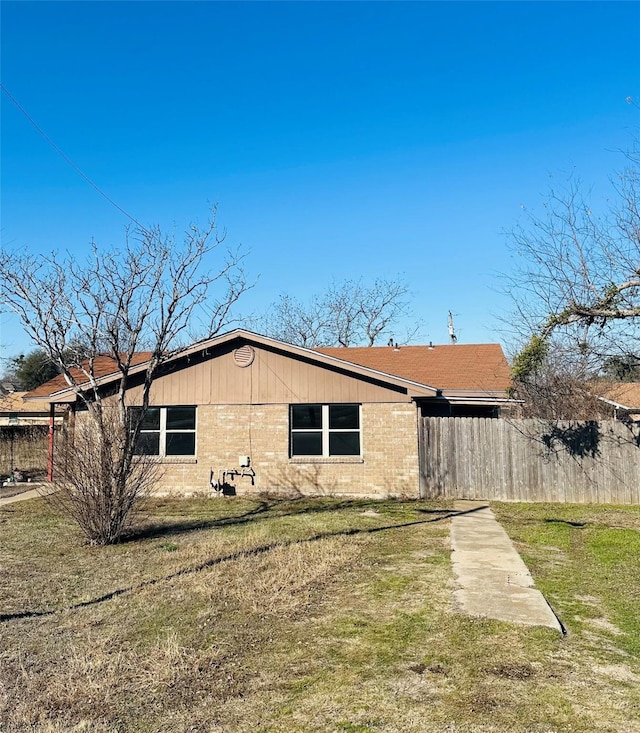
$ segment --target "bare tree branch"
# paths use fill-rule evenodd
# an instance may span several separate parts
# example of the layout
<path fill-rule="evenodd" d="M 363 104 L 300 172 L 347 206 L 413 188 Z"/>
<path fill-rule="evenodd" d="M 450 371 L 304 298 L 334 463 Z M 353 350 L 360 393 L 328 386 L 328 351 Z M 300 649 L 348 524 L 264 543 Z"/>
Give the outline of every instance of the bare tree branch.
<path fill-rule="evenodd" d="M 230 322 L 233 306 L 250 286 L 243 269 L 244 253 L 239 250 L 224 252 L 221 248 L 225 236 L 216 229 L 215 208 L 205 228 L 190 225 L 180 243 L 162 232 L 159 227 L 127 231 L 123 248 L 101 249 L 93 242 L 86 259 L 54 253 L 48 257 L 36 257 L 27 253 L 4 251 L 0 253 L 1 304 L 18 315 L 23 327 L 37 345 L 56 365 L 87 411 L 105 456 L 109 456 L 111 471 L 101 474 L 100 482 L 105 495 L 122 496 L 126 484 L 139 462 L 135 455 L 135 444 L 141 421 L 148 406 L 151 386 L 163 363 L 188 345 L 185 337 L 198 329 L 198 339 L 211 338 Z M 112 359 L 119 376 L 116 397 L 118 429 L 113 428 L 113 415 L 106 416 L 105 405 L 111 401 L 102 394 L 96 369 L 97 358 L 106 355 Z M 141 350 L 148 352 L 142 388 L 141 407 L 137 421 L 131 422 L 126 397 L 131 371 Z"/>
<path fill-rule="evenodd" d="M 570 176 L 565 186 L 551 189 L 544 202 L 542 213 L 526 211 L 524 221 L 510 234 L 519 267 L 509 280 L 514 310 L 511 320 L 521 342 L 521 349 L 515 360 L 513 373 L 520 395 L 529 399 L 530 407 L 537 415 L 561 413 L 567 418 L 586 413 L 586 405 L 595 416 L 599 406 L 581 396 L 591 380 L 602 377 L 612 359 L 637 360 L 640 325 L 640 161 L 637 145 L 625 154 L 625 169 L 611 180 L 611 197 L 599 204 L 592 203 L 593 196 L 576 176 Z"/>
<path fill-rule="evenodd" d="M 367 286 L 361 281 L 347 280 L 331 283 L 323 293 L 313 295 L 305 304 L 285 294 L 281 295 L 263 321 L 262 326 L 266 333 L 294 344 L 305 346 L 345 346 L 363 345 L 372 346 L 392 336 L 392 329 L 397 329 L 403 321 L 412 320 L 409 304 L 410 295 L 408 287 L 400 278 L 388 279 L 378 278 L 371 286 Z M 407 334 L 407 341 L 416 334 L 420 325 L 416 323 Z"/>
<path fill-rule="evenodd" d="M 640 317 L 640 213 L 638 199 L 640 176 L 637 159 L 631 157 L 627 168 L 612 182 L 614 198 L 607 202 L 605 211 L 599 214 L 594 211 L 578 179 L 571 177 L 564 189 L 551 189 L 542 214 L 527 212 L 525 221 L 512 232 L 511 237 L 520 267 L 511 279 L 511 291 L 527 329 L 546 338 L 563 329 L 568 333 L 579 331 L 582 340 L 594 329 L 603 329 L 624 321 L 626 326 Z"/>

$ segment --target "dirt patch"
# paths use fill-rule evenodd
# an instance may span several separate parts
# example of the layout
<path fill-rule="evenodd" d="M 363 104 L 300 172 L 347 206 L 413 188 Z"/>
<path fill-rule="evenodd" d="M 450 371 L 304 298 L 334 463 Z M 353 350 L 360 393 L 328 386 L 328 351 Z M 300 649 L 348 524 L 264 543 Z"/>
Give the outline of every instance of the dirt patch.
<path fill-rule="evenodd" d="M 513 680 L 525 680 L 534 676 L 535 670 L 531 664 L 524 662 L 520 663 L 516 662 L 507 662 L 485 668 L 487 673 L 499 678 Z"/>
<path fill-rule="evenodd" d="M 625 665 L 594 665 L 594 671 L 599 674 L 622 682 L 629 682 L 636 683 L 640 682 L 640 675 L 636 674 Z"/>
<path fill-rule="evenodd" d="M 585 595 L 577 595 L 573 597 L 578 601 L 586 605 L 597 606 L 601 605 L 601 599 L 593 596 Z"/>
<path fill-rule="evenodd" d="M 594 618 L 585 620 L 586 623 L 590 625 L 614 635 L 621 635 L 623 632 L 616 626 L 605 618 Z"/>

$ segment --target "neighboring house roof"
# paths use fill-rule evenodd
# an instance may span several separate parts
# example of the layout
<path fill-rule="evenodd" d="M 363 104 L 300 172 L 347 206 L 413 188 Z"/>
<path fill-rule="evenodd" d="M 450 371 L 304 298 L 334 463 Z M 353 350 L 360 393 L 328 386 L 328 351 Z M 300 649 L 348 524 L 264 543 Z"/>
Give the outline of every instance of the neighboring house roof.
<path fill-rule="evenodd" d="M 15 412 L 19 413 L 30 412 L 28 413 L 40 412 L 49 413 L 49 403 L 45 401 L 25 403 L 22 398 L 27 392 L 12 392 L 5 396 L 0 398 L 0 413 L 11 413 Z"/>
<path fill-rule="evenodd" d="M 603 401 L 619 409 L 632 412 L 640 412 L 640 382 L 625 382 L 619 383 L 603 382 L 592 386 L 592 391 Z"/>
<path fill-rule="evenodd" d="M 497 344 L 469 345 L 383 347 L 347 347 L 314 349 L 292 345 L 242 329 L 235 330 L 196 344 L 169 357 L 168 363 L 184 360 L 188 365 L 190 357 L 206 357 L 211 349 L 235 341 L 244 341 L 277 350 L 364 377 L 379 379 L 406 388 L 409 393 L 417 397 L 439 397 L 443 395 L 453 399 L 472 399 L 507 400 L 506 390 L 510 387 L 509 369 L 501 347 Z M 75 392 L 61 375 L 28 393 L 27 399 L 44 398 L 56 402 L 67 402 L 75 400 Z M 100 357 L 95 360 L 93 374 L 98 383 L 106 384 L 120 377 L 115 362 L 111 357 Z M 137 354 L 131 374 L 144 371 L 150 354 Z M 88 380 L 79 373 L 78 382 L 89 387 Z"/>

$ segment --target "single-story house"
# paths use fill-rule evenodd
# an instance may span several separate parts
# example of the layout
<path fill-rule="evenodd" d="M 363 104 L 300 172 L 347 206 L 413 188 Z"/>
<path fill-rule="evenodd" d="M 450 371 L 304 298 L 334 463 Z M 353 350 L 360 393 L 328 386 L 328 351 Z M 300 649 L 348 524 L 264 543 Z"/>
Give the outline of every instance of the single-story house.
<path fill-rule="evenodd" d="M 50 417 L 50 405 L 47 399 L 24 401 L 24 396 L 29 393 L 22 391 L 12 391 L 0 396 L 0 426 L 19 426 L 48 425 Z M 54 416 L 57 422 L 62 421 L 63 414 L 59 409 Z"/>
<path fill-rule="evenodd" d="M 189 494 L 223 489 L 230 493 L 279 491 L 352 496 L 419 496 L 419 423 L 423 416 L 457 416 L 498 417 L 502 407 L 509 405 L 509 367 L 499 344 L 315 348 L 297 347 L 241 328 L 194 345 L 170 358 L 151 387 L 150 404 L 140 435 L 140 453 L 156 456 L 163 466 L 162 491 Z M 44 399 L 53 404 L 66 403 L 81 420 L 80 401 L 60 376 L 31 392 L 29 399 Z M 96 360 L 94 374 L 101 389 L 107 390 L 120 376 L 107 356 Z M 142 402 L 140 381 L 147 357 L 141 355 L 131 374 L 128 400 L 132 410 Z"/>

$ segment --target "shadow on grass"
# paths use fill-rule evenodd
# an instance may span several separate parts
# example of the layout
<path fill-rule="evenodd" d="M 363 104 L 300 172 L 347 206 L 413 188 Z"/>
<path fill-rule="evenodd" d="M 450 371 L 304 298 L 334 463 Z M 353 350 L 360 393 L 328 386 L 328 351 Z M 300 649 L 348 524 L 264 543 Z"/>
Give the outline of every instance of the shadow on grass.
<path fill-rule="evenodd" d="M 518 523 L 522 525 L 533 526 L 538 526 L 546 524 L 555 525 L 564 525 L 573 528 L 581 529 L 588 526 L 590 524 L 594 524 L 593 522 L 579 521 L 574 521 L 566 519 L 557 518 L 525 517 L 518 517 Z"/>
<path fill-rule="evenodd" d="M 22 619 L 41 618 L 100 604 L 120 596 L 137 592 L 144 589 L 185 576 L 203 571 L 222 564 L 245 558 L 263 555 L 277 548 L 282 548 L 314 542 L 334 537 L 343 537 L 372 534 L 439 522 L 453 517 L 471 514 L 485 507 L 475 507 L 465 511 L 447 510 L 416 510 L 422 513 L 438 515 L 431 518 L 369 528 L 353 528 L 342 530 L 321 532 L 306 538 L 279 542 L 275 542 L 209 559 L 158 578 L 151 579 L 131 586 L 113 590 L 100 596 L 59 609 L 51 609 L 36 611 L 23 611 L 0 614 L 0 623 Z M 365 502 L 340 502 L 341 506 L 363 506 Z M 250 521 L 250 513 L 235 518 L 242 521 Z M 213 520 L 212 526 L 221 526 L 217 520 Z M 310 507 L 308 511 L 323 511 L 321 507 L 316 510 Z M 306 513 L 304 508 L 300 513 Z M 203 528 L 201 523 L 198 527 Z"/>
<path fill-rule="evenodd" d="M 553 518 L 547 518 L 542 521 L 548 524 L 561 524 L 569 526 L 573 528 L 582 528 L 587 526 L 587 522 L 583 522 L 566 520 Z"/>
<path fill-rule="evenodd" d="M 146 526 L 132 528 L 122 537 L 121 544 L 164 537 L 169 534 L 184 533 L 209 529 L 240 525 L 253 521 L 260 515 L 268 515 L 274 505 L 266 501 L 262 501 L 257 507 L 238 515 L 211 519 L 193 519 L 173 521 L 160 524 L 156 523 L 150 523 Z"/>
<path fill-rule="evenodd" d="M 239 526 L 262 519 L 341 511 L 347 509 L 379 509 L 381 505 L 380 500 L 356 500 L 331 501 L 326 504 L 318 502 L 317 498 L 301 497 L 271 498 L 263 500 L 255 507 L 241 514 L 209 519 L 195 519 L 175 520 L 164 523 L 151 523 L 146 526 L 131 529 L 122 539 L 122 543 L 135 542 L 142 540 L 155 539 L 171 534 L 175 534 L 234 526 Z M 451 509 L 427 509 L 417 508 L 413 511 L 432 515 L 451 514 Z M 221 498 L 211 501 L 226 501 Z"/>

